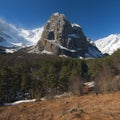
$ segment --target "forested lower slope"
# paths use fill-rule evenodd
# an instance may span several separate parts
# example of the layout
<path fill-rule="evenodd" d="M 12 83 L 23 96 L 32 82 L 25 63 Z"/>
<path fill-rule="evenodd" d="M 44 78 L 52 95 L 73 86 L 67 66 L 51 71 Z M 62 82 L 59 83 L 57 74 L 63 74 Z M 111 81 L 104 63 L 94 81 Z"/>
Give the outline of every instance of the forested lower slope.
<path fill-rule="evenodd" d="M 119 50 L 112 55 L 104 58 L 88 60 L 84 60 L 69 58 L 62 58 L 55 56 L 42 55 L 32 54 L 28 54 L 20 53 L 0 55 L 0 103 L 7 102 L 11 102 L 20 99 L 31 98 L 35 98 L 39 99 L 40 97 L 47 96 L 49 97 L 58 94 L 71 91 L 75 94 L 79 94 L 81 91 L 81 85 L 83 82 L 90 81 L 94 81 L 96 82 L 95 89 L 96 92 L 118 90 L 120 90 L 120 75 L 119 77 L 120 71 L 120 50 Z"/>

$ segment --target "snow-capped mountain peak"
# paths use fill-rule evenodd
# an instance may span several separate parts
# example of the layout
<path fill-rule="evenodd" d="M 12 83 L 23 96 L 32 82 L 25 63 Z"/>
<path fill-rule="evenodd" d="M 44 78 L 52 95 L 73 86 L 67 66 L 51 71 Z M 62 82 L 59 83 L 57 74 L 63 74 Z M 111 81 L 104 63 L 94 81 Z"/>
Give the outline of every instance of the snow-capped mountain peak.
<path fill-rule="evenodd" d="M 31 30 L 20 29 L 19 36 L 22 36 L 23 37 L 30 42 L 31 42 L 32 45 L 36 44 L 40 38 L 43 30 L 43 27 L 39 27 L 41 28 L 38 28 Z"/>
<path fill-rule="evenodd" d="M 102 53 L 106 53 L 110 54 L 110 55 L 118 49 L 120 49 L 120 34 L 112 34 L 107 37 L 100 39 L 96 41 L 95 42 L 96 46 L 100 49 Z"/>
<path fill-rule="evenodd" d="M 15 26 L 4 21 L 5 20 L 0 19 L 0 46 L 5 47 L 17 47 L 17 49 L 24 47 L 29 46 L 36 44 L 39 39 L 40 39 L 43 29 L 43 27 L 38 28 L 31 30 L 26 30 L 22 28 L 18 28 Z"/>

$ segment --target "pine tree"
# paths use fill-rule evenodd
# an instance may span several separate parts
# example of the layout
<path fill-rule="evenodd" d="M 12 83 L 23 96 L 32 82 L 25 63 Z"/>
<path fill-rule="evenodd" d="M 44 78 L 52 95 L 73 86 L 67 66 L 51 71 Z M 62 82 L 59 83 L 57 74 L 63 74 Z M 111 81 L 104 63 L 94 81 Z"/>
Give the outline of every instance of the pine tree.
<path fill-rule="evenodd" d="M 49 88 L 47 88 L 49 93 L 52 94 L 56 94 L 57 90 L 58 83 L 57 76 L 55 69 L 51 64 L 50 67 L 48 69 L 47 76 L 47 80 L 46 80 L 48 87 Z"/>
<path fill-rule="evenodd" d="M 29 90 L 31 89 L 31 78 L 29 74 L 23 74 L 22 77 L 21 89 L 23 94 L 26 95 L 24 94 L 29 94 Z"/>
<path fill-rule="evenodd" d="M 70 75 L 69 71 L 66 66 L 63 66 L 60 72 L 59 77 L 59 86 L 62 91 L 67 91 L 68 89 L 68 83 L 69 75 Z"/>

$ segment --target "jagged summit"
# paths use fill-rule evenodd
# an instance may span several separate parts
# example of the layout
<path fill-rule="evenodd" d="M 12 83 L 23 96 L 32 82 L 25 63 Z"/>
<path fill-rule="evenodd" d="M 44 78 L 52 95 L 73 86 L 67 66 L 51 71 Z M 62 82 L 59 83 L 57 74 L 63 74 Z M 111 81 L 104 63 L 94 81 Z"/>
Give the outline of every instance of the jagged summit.
<path fill-rule="evenodd" d="M 61 16 L 65 18 L 68 18 L 65 16 L 66 15 L 58 12 L 55 13 L 54 13 L 49 17 L 57 16 L 55 17 L 60 16 Z"/>
<path fill-rule="evenodd" d="M 40 54 L 42 53 L 46 53 L 58 55 L 62 55 L 74 57 L 101 57 L 102 55 L 100 51 L 94 46 L 89 42 L 88 41 L 82 30 L 82 28 L 78 25 L 74 23 L 73 25 L 64 14 L 56 13 L 55 13 L 51 15 L 49 19 L 46 23 L 44 27 L 44 29 L 40 40 L 39 40 L 37 45 L 28 52 L 35 52 Z"/>

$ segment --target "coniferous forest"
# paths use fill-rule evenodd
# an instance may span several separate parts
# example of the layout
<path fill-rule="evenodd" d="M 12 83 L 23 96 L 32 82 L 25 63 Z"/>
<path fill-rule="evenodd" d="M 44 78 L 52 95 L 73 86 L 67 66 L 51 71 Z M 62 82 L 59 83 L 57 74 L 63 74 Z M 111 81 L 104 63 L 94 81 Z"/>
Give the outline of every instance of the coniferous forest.
<path fill-rule="evenodd" d="M 61 94 L 65 92 L 71 92 L 74 94 L 80 94 L 81 92 L 81 86 L 82 82 L 95 81 L 95 87 L 94 91 L 99 93 L 108 91 L 106 92 L 116 91 L 120 90 L 120 49 L 113 54 L 113 55 L 102 58 L 94 59 L 83 60 L 71 58 L 64 58 L 56 56 L 32 54 L 21 53 L 7 54 L 1 54 L 0 57 L 0 102 L 1 104 L 5 102 L 12 102 L 21 99 L 29 99 L 34 98 L 38 99 L 45 96 L 49 97 L 57 94 Z"/>

